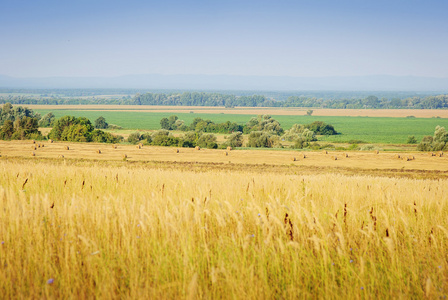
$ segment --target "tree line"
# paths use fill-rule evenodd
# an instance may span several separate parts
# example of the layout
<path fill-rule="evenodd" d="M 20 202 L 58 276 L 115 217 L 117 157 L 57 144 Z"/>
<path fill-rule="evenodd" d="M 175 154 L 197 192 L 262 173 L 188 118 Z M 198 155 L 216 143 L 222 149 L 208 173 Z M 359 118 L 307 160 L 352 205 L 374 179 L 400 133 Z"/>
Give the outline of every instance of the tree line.
<path fill-rule="evenodd" d="M 116 143 L 122 141 L 123 137 L 114 135 L 99 129 L 102 128 L 108 128 L 109 126 L 103 117 L 99 117 L 93 126 L 89 119 L 82 117 L 77 118 L 72 116 L 65 116 L 58 119 L 50 112 L 42 117 L 37 113 L 30 109 L 19 106 L 13 107 L 12 103 L 5 103 L 0 109 L 0 140 L 21 140 L 30 139 L 41 140 L 48 138 L 59 141 L 88 142 Z M 47 137 L 43 136 L 38 127 L 53 127 Z"/>
<path fill-rule="evenodd" d="M 278 121 L 268 115 L 261 115 L 251 118 L 246 124 L 242 125 L 229 121 L 217 124 L 210 120 L 205 120 L 196 117 L 191 124 L 187 125 L 183 120 L 179 120 L 177 116 L 173 115 L 168 118 L 163 118 L 160 122 L 162 130 L 151 133 L 141 134 L 137 132 L 130 135 L 127 141 L 131 143 L 143 142 L 147 144 L 165 146 L 214 148 L 237 147 L 243 146 L 243 133 L 248 135 L 247 147 L 283 147 L 282 142 L 287 141 L 292 143 L 292 148 L 304 148 L 317 149 L 325 147 L 313 142 L 317 141 L 316 135 L 331 135 L 338 134 L 332 125 L 320 121 L 316 121 L 309 124 L 295 124 L 288 130 L 284 130 Z M 117 126 L 111 125 L 102 117 L 97 118 L 93 125 L 89 119 L 82 117 L 65 116 L 58 119 L 51 113 L 41 116 L 30 109 L 18 106 L 14 107 L 11 103 L 7 103 L 0 107 L 0 140 L 13 140 L 34 139 L 39 140 L 48 138 L 61 141 L 88 142 L 117 143 L 124 140 L 122 136 L 118 136 L 102 130 Z M 448 133 L 444 127 L 437 126 L 433 136 L 425 136 L 416 148 L 421 151 L 431 151 L 448 150 Z M 217 137 L 212 133 L 224 133 L 228 134 L 224 143 L 218 144 Z M 43 136 L 38 127 L 52 127 L 48 136 Z M 409 145 L 418 143 L 413 135 L 408 138 Z M 179 136 L 172 135 L 172 130 L 187 131 Z"/>
<path fill-rule="evenodd" d="M 135 133 L 128 138 L 128 142 L 133 143 L 144 141 L 148 144 L 154 145 L 188 147 L 200 146 L 209 148 L 212 144 L 212 148 L 239 147 L 243 146 L 243 133 L 248 135 L 247 147 L 263 147 L 267 148 L 276 147 L 283 147 L 282 142 L 286 141 L 293 142 L 293 148 L 304 148 L 310 146 L 310 142 L 317 141 L 316 135 L 334 135 L 338 134 L 332 125 L 320 121 L 316 121 L 309 124 L 294 124 L 290 130 L 285 130 L 281 127 L 280 123 L 269 115 L 260 115 L 253 117 L 244 125 L 240 125 L 229 121 L 217 124 L 210 120 L 204 120 L 201 118 L 196 118 L 188 126 L 183 120 L 179 120 L 177 116 L 173 115 L 168 118 L 162 118 L 160 122 L 161 129 L 157 135 L 163 135 L 163 143 L 152 135 L 142 135 Z M 222 133 L 231 134 L 227 141 L 219 146 L 216 142 L 216 138 L 212 133 Z M 186 134 L 176 137 L 169 132 L 174 130 L 183 131 L 188 131 Z M 203 138 L 213 142 L 209 144 L 201 144 Z M 194 135 L 197 139 L 191 139 Z"/>
<path fill-rule="evenodd" d="M 0 103 L 9 102 L 15 104 L 41 104 L 54 105 L 85 104 L 134 105 L 188 106 L 223 106 L 228 108 L 237 107 L 293 107 L 316 108 L 353 109 L 399 109 L 403 108 L 412 109 L 444 109 L 448 108 L 448 95 L 414 96 L 404 98 L 396 97 L 383 97 L 379 98 L 373 95 L 362 97 L 328 98 L 304 96 L 290 96 L 284 99 L 280 100 L 274 97 L 268 97 L 264 95 L 242 95 L 222 93 L 194 92 L 170 93 L 137 93 L 133 97 L 127 96 L 108 98 L 98 96 L 88 98 L 68 97 L 38 97 L 31 95 L 14 95 L 0 96 Z"/>

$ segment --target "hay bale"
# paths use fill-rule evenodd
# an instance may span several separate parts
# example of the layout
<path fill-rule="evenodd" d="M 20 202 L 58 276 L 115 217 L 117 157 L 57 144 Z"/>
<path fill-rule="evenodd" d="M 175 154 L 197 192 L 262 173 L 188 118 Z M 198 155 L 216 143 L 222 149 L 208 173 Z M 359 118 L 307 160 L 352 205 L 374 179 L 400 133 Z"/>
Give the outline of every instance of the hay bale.
<path fill-rule="evenodd" d="M 323 150 L 323 154 L 328 154 L 328 151 L 327 150 Z"/>
<path fill-rule="evenodd" d="M 32 143 L 35 144 L 37 142 L 34 140 L 32 140 Z"/>
<path fill-rule="evenodd" d="M 395 158 L 400 159 L 401 157 L 398 153 L 397 155 L 396 153 Z"/>
<path fill-rule="evenodd" d="M 113 144 L 112 147 L 113 149 L 117 149 L 117 145 Z"/>
<path fill-rule="evenodd" d="M 332 156 L 333 161 L 334 160 L 337 160 L 337 156 Z"/>
<path fill-rule="evenodd" d="M 142 148 L 143 148 L 143 144 L 140 142 L 138 145 Z"/>
<path fill-rule="evenodd" d="M 348 153 L 343 153 L 343 157 L 348 158 L 349 157 Z"/>
<path fill-rule="evenodd" d="M 57 157 L 61 158 L 64 158 L 64 155 L 60 155 Z"/>
<path fill-rule="evenodd" d="M 96 151 L 97 154 L 101 154 L 101 150 L 99 149 L 97 150 Z"/>
<path fill-rule="evenodd" d="M 31 152 L 31 156 L 35 156 L 35 152 Z"/>
<path fill-rule="evenodd" d="M 41 145 L 42 144 L 38 143 L 36 144 L 39 149 L 41 146 Z"/>
<path fill-rule="evenodd" d="M 291 157 L 292 162 L 293 161 L 296 161 L 296 157 Z"/>
<path fill-rule="evenodd" d="M 136 145 L 137 150 L 138 149 L 141 149 L 141 147 L 139 143 L 138 145 Z"/>
<path fill-rule="evenodd" d="M 441 151 L 437 153 L 437 157 L 443 157 L 443 151 Z"/>
<path fill-rule="evenodd" d="M 401 158 L 405 161 L 409 161 L 410 160 L 409 157 L 405 156 L 407 157 L 403 157 Z"/>
<path fill-rule="evenodd" d="M 305 159 L 306 158 L 306 154 L 305 153 L 301 153 L 300 156 L 301 158 Z"/>
<path fill-rule="evenodd" d="M 36 150 L 38 148 L 34 145 L 32 145 L 31 149 L 34 150 Z"/>
<path fill-rule="evenodd" d="M 175 153 L 179 153 L 180 152 L 178 148 L 177 150 L 176 148 Z"/>
<path fill-rule="evenodd" d="M 429 155 L 429 156 L 433 157 L 431 156 L 435 156 L 435 153 L 433 152 L 428 153 Z"/>
<path fill-rule="evenodd" d="M 53 143 L 53 140 L 51 139 L 48 140 L 49 143 Z"/>
<path fill-rule="evenodd" d="M 40 147 L 44 148 L 44 144 L 40 144 Z"/>
<path fill-rule="evenodd" d="M 228 152 L 226 150 L 224 153 L 225 156 L 228 156 Z"/>
<path fill-rule="evenodd" d="M 69 146 L 65 146 L 65 150 L 69 150 Z"/>
<path fill-rule="evenodd" d="M 228 146 L 227 149 L 227 151 L 230 151 L 234 149 L 230 146 Z"/>
<path fill-rule="evenodd" d="M 197 147 L 196 145 L 195 150 L 200 150 L 201 149 L 198 145 Z"/>
<path fill-rule="evenodd" d="M 375 154 L 379 154 L 379 150 L 375 150 L 374 152 Z"/>
<path fill-rule="evenodd" d="M 126 160 L 127 159 L 127 155 L 125 154 L 122 155 L 123 160 Z"/>

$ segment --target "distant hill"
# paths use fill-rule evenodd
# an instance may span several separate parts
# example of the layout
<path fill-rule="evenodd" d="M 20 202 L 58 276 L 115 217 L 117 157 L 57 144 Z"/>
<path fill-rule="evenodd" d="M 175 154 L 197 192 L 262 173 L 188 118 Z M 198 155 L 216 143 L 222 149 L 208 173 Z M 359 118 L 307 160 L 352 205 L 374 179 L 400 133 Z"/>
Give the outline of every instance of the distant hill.
<path fill-rule="evenodd" d="M 385 75 L 342 77 L 298 77 L 276 76 L 244 76 L 222 75 L 170 75 L 148 74 L 146 75 L 130 75 L 114 77 L 55 77 L 33 78 L 18 78 L 0 75 L 0 88 L 125 88 L 148 89 L 176 89 L 199 90 L 234 90 L 295 91 L 299 90 L 304 91 L 310 90 L 317 91 L 321 90 L 344 91 L 426 91 L 448 93 L 448 78 L 440 78 L 405 76 L 391 76 Z"/>

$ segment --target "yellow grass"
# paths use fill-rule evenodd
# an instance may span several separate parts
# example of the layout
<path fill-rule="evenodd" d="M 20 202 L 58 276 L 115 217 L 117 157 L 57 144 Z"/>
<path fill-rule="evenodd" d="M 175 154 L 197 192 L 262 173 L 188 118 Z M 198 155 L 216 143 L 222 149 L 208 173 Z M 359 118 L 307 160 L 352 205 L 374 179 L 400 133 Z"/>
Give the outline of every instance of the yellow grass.
<path fill-rule="evenodd" d="M 233 151 L 226 157 L 223 150 L 205 150 L 184 149 L 178 154 L 171 148 L 121 146 L 116 150 L 105 144 L 101 156 L 94 153 L 98 145 L 70 144 L 70 151 L 63 150 L 64 143 L 54 143 L 36 151 L 36 157 L 29 157 L 30 143 L 5 142 L 0 145 L 0 298 L 100 298 L 169 299 L 202 298 L 292 299 L 303 298 L 442 298 L 448 294 L 448 200 L 448 183 L 442 170 L 436 168 L 430 173 L 435 179 L 396 178 L 377 176 L 360 176 L 355 173 L 399 175 L 401 170 L 353 168 L 350 175 L 344 175 L 344 167 L 319 165 L 320 160 L 327 165 L 386 160 L 390 164 L 412 164 L 422 160 L 427 163 L 446 161 L 442 158 L 415 154 L 415 160 L 407 162 L 396 159 L 393 154 L 353 153 L 348 160 L 338 154 L 337 162 L 322 153 L 307 153 L 307 158 L 291 162 L 292 151 Z M 212 163 L 208 160 L 232 160 L 235 156 L 244 163 Z M 165 156 L 164 162 L 147 161 Z M 190 162 L 174 161 L 185 156 Z M 121 160 L 126 150 L 128 161 Z M 309 166 L 299 164 L 312 161 Z M 65 159 L 56 157 L 64 153 Z M 315 174 L 309 170 L 322 170 Z"/>

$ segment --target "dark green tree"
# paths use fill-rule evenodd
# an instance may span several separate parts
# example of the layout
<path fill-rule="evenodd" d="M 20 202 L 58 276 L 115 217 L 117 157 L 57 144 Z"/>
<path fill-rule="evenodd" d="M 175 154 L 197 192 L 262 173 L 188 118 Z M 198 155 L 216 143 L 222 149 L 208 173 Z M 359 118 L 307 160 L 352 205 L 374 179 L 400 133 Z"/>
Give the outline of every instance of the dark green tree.
<path fill-rule="evenodd" d="M 170 123 L 168 118 L 162 118 L 160 122 L 161 128 L 161 129 L 170 130 Z"/>
<path fill-rule="evenodd" d="M 104 117 L 101 116 L 97 118 L 94 123 L 94 127 L 97 129 L 107 129 L 108 127 L 109 126 Z"/>
<path fill-rule="evenodd" d="M 39 127 L 51 127 L 51 126 L 55 119 L 55 115 L 51 112 L 45 114 L 39 121 L 38 123 Z"/>
<path fill-rule="evenodd" d="M 10 140 L 12 136 L 14 133 L 14 126 L 12 121 L 10 120 L 6 120 L 3 125 L 0 129 L 0 139 L 3 140 Z"/>
<path fill-rule="evenodd" d="M 307 128 L 315 133 L 315 134 L 320 135 L 336 135 L 337 133 L 333 126 L 329 124 L 327 124 L 321 121 L 316 121 L 306 125 L 305 124 L 305 128 Z"/>

